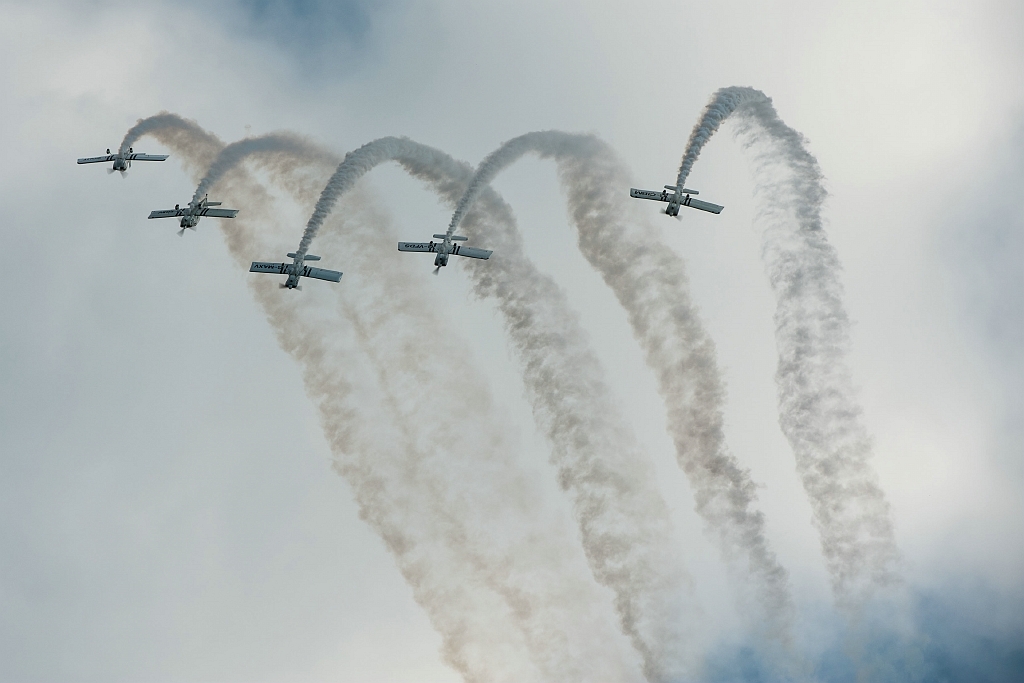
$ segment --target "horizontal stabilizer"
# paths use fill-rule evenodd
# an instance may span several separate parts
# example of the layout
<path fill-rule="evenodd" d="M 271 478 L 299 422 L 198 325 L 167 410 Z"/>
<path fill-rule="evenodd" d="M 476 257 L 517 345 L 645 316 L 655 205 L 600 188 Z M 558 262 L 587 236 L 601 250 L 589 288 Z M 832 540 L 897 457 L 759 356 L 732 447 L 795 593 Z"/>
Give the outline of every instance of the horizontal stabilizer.
<path fill-rule="evenodd" d="M 716 214 L 720 214 L 724 207 L 719 205 L 687 197 L 683 200 L 682 204 L 687 206 Z"/>
<path fill-rule="evenodd" d="M 213 202 L 207 201 L 205 206 L 213 207 L 222 205 L 222 202 Z"/>
<path fill-rule="evenodd" d="M 469 238 L 462 236 L 453 235 L 449 238 L 453 241 L 465 241 Z M 436 239 L 444 240 L 448 236 L 445 234 L 435 234 L 432 236 Z"/>
<path fill-rule="evenodd" d="M 320 256 L 309 254 L 304 255 L 304 260 L 309 261 L 315 261 L 322 260 Z M 296 258 L 297 254 L 293 252 L 286 254 L 290 258 Z"/>
<path fill-rule="evenodd" d="M 696 195 L 700 192 L 691 189 L 683 188 L 681 191 L 682 194 L 687 194 Z M 676 186 L 670 186 L 666 185 L 664 189 L 670 190 L 674 192 L 676 191 Z"/>
<path fill-rule="evenodd" d="M 487 250 L 458 245 L 453 248 L 451 254 L 479 259 L 489 259 L 493 252 L 492 250 Z"/>
<path fill-rule="evenodd" d="M 170 210 L 153 210 L 148 217 L 148 219 L 178 217 L 184 215 L 184 209 L 172 209 Z"/>

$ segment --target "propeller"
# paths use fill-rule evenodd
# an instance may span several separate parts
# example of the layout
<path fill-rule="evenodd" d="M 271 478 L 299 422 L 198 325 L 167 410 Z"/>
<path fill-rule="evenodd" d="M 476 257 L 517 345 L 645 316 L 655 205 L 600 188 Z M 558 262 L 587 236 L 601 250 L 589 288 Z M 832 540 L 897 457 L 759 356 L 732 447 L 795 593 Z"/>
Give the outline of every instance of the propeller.
<path fill-rule="evenodd" d="M 182 237 L 185 231 L 185 228 L 181 228 L 177 233 L 178 237 Z"/>
<path fill-rule="evenodd" d="M 438 266 L 431 272 L 433 273 L 431 274 L 438 275 L 440 268 L 440 266 Z"/>
<path fill-rule="evenodd" d="M 112 174 L 115 172 L 113 168 L 110 168 L 106 169 L 108 175 Z"/>
<path fill-rule="evenodd" d="M 127 174 L 126 171 L 122 170 L 120 172 L 122 178 L 126 178 Z"/>

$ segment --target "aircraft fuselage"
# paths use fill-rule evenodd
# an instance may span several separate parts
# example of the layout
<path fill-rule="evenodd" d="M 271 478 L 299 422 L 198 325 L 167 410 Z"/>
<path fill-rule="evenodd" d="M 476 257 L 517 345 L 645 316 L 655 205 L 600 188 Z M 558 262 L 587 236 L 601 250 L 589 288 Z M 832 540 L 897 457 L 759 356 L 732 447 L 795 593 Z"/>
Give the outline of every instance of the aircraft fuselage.
<path fill-rule="evenodd" d="M 119 151 L 118 151 L 117 155 L 113 162 L 112 170 L 126 172 L 130 167 L 130 162 L 134 156 L 133 148 L 129 148 L 127 155 Z"/>

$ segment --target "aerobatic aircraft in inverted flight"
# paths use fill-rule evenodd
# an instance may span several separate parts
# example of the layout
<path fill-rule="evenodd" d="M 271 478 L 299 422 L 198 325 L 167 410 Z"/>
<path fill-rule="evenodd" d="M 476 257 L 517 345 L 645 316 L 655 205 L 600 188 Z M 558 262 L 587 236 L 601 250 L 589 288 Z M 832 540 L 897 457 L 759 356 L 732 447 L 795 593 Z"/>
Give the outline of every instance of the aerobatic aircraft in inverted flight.
<path fill-rule="evenodd" d="M 304 265 L 303 261 L 318 261 L 322 257 L 308 254 L 301 257 L 295 253 L 288 253 L 287 256 L 293 259 L 293 263 L 282 263 L 252 262 L 249 272 L 280 274 L 288 275 L 287 280 L 279 287 L 291 289 L 301 289 L 299 282 L 299 277 L 307 277 L 334 282 L 339 282 L 343 274 L 342 272 L 316 268 Z"/>
<path fill-rule="evenodd" d="M 181 217 L 179 236 L 183 235 L 185 228 L 194 229 L 201 217 L 205 216 L 223 218 L 233 218 L 238 215 L 239 210 L 211 208 L 220 206 L 222 202 L 209 202 L 208 195 L 199 201 L 190 201 L 186 208 L 182 208 L 176 204 L 173 210 L 155 210 L 150 213 L 148 219 L 160 218 Z"/>
<path fill-rule="evenodd" d="M 680 206 L 686 206 L 717 214 L 721 212 L 724 207 L 719 205 L 691 198 L 691 195 L 698 195 L 698 191 L 676 186 L 670 186 L 666 185 L 663 191 L 646 190 L 630 188 L 630 197 L 665 202 L 669 203 L 664 212 L 671 216 L 678 216 Z"/>
<path fill-rule="evenodd" d="M 130 146 L 128 150 L 125 154 L 120 151 L 112 154 L 108 147 L 106 156 L 93 157 L 91 158 L 79 158 L 76 163 L 83 164 L 114 162 L 109 172 L 120 171 L 123 175 L 131 166 L 132 161 L 163 161 L 167 159 L 169 155 L 152 155 L 140 153 L 135 153 Z"/>
<path fill-rule="evenodd" d="M 445 234 L 433 234 L 433 237 L 440 242 L 430 241 L 426 243 L 412 242 L 398 242 L 398 250 L 405 252 L 424 252 L 436 254 L 434 265 L 436 265 L 435 274 L 439 271 L 440 267 L 447 266 L 449 255 L 455 255 L 479 259 L 488 259 L 494 251 L 453 244 L 453 242 L 467 241 L 467 237 Z"/>

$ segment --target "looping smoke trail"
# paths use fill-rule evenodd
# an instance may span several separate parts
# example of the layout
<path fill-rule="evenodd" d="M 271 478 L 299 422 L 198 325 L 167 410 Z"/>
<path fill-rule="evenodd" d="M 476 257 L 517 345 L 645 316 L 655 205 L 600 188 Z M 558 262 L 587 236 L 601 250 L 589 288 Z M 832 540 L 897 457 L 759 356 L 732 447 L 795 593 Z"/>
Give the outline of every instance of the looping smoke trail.
<path fill-rule="evenodd" d="M 433 491 L 426 498 L 443 501 L 445 538 L 503 599 L 510 610 L 507 619 L 519 629 L 544 680 L 597 680 L 607 675 L 617 679 L 636 679 L 636 657 L 616 644 L 623 640 L 612 626 L 614 617 L 590 576 L 572 532 L 557 525 L 537 527 L 533 487 L 514 469 L 502 466 L 492 454 L 498 449 L 491 443 L 503 431 L 493 421 L 493 413 L 481 410 L 490 398 L 472 386 L 470 368 L 460 362 L 457 372 L 440 371 L 434 359 L 467 356 L 435 322 L 429 308 L 408 293 L 422 288 L 422 283 L 408 275 L 410 260 L 392 248 L 394 235 L 365 213 L 353 215 L 350 201 L 342 212 L 343 220 L 364 228 L 320 235 L 318 252 L 326 246 L 350 254 L 348 266 L 355 272 L 380 273 L 376 280 L 387 287 L 364 288 L 345 297 L 346 309 L 359 309 L 349 319 L 365 339 L 363 347 L 378 360 L 374 363 L 382 384 L 390 387 L 399 429 L 415 424 L 417 448 L 438 452 L 411 476 Z M 474 482 L 454 498 L 453 482 Z M 476 448 L 459 446 L 466 439 L 485 441 Z M 448 183 L 454 182 L 442 169 L 436 172 Z M 601 623 L 593 622 L 596 606 Z M 395 301 L 400 307 L 401 316 L 395 316 Z M 496 539 L 514 539 L 503 544 Z"/>
<path fill-rule="evenodd" d="M 603 615 L 590 581 L 579 583 L 586 568 L 573 566 L 570 540 L 545 521 L 542 533 L 521 514 L 503 525 L 527 536 L 509 549 L 495 548 L 493 524 L 475 531 L 466 527 L 465 520 L 481 518 L 488 503 L 504 511 L 518 506 L 507 497 L 510 491 L 528 489 L 514 470 L 503 471 L 479 449 L 451 447 L 430 464 L 419 445 L 458 442 L 461 430 L 439 415 L 424 422 L 423 415 L 435 412 L 430 405 L 412 405 L 400 411 L 394 398 L 389 400 L 390 412 L 400 412 L 388 422 L 406 439 L 397 465 L 401 476 L 387 476 L 380 471 L 396 458 L 381 450 L 381 432 L 352 447 L 361 431 L 351 423 L 366 424 L 366 409 L 337 368 L 351 363 L 331 364 L 320 329 L 307 331 L 306 315 L 296 318 L 294 305 L 285 306 L 273 288 L 256 287 L 285 349 L 302 360 L 308 390 L 318 402 L 342 472 L 352 484 L 366 519 L 384 537 L 420 601 L 445 639 L 444 658 L 472 681 L 484 670 L 492 680 L 498 676 L 496 668 L 478 663 L 481 626 L 465 622 L 472 614 L 500 621 L 501 606 L 471 608 L 463 595 L 473 584 L 464 577 L 467 567 L 508 604 L 508 620 L 518 625 L 545 680 L 594 680 L 606 675 L 619 680 L 632 680 L 632 657 L 614 647 L 615 633 L 604 629 L 609 620 Z M 361 314 L 346 304 L 346 326 L 358 331 L 363 348 L 386 354 L 372 363 L 392 396 L 425 396 L 428 404 L 435 398 L 479 428 L 472 433 L 493 434 L 479 408 L 487 402 L 466 385 L 454 394 L 446 394 L 427 357 L 421 358 L 431 339 L 443 340 L 433 352 L 451 351 L 447 334 L 424 334 L 431 322 L 423 317 L 431 308 L 409 296 L 416 286 L 399 276 L 401 262 L 381 269 L 381 249 L 389 241 L 380 232 L 380 219 L 358 214 L 337 249 L 367 262 L 364 270 L 391 284 L 385 291 L 372 290 L 353 297 L 361 305 Z M 405 490 L 404 497 L 420 490 L 419 510 L 430 508 L 434 512 L 419 517 L 437 520 L 431 529 L 410 532 L 410 520 L 399 525 L 386 523 L 396 513 L 386 507 L 408 508 L 409 501 L 390 501 L 380 488 L 397 478 L 415 482 L 414 491 Z M 268 142 L 241 141 L 224 149 L 213 165 L 222 176 L 245 157 L 245 149 L 265 167 L 266 155 L 310 158 L 294 143 L 276 149 Z M 468 453 L 471 461 L 484 467 L 497 491 L 489 491 L 486 485 L 475 485 L 481 500 L 475 506 L 453 506 L 466 495 L 452 497 L 451 481 L 482 481 L 480 474 L 449 476 L 454 453 Z M 471 173 L 470 166 L 447 158 L 450 167 L 433 172 L 434 181 L 447 187 L 453 202 Z M 252 251 L 253 235 L 239 241 L 244 232 L 234 229 L 225 232 L 233 253 L 243 261 Z M 452 548 L 448 566 L 432 554 L 429 562 L 408 559 L 434 546 Z M 401 391 L 401 384 L 411 382 L 410 367 L 420 387 L 434 386 L 434 393 Z M 438 572 L 450 578 L 463 594 L 452 596 L 436 582 Z M 409 330 L 417 331 L 406 347 L 385 351 L 398 340 L 409 337 Z M 427 434 L 410 434 L 409 425 L 434 425 Z M 493 639 L 487 648 L 496 652 L 509 649 Z M 417 358 L 418 362 L 397 364 L 394 359 Z M 462 405 L 452 397 L 469 397 L 469 404 Z M 411 311 L 422 318 L 414 322 L 407 319 Z M 387 249 L 384 260 L 398 257 Z M 348 402 L 355 404 L 343 410 L 337 406 Z M 445 175 L 456 168 L 456 179 Z M 542 571 L 542 582 L 532 577 Z"/>
<path fill-rule="evenodd" d="M 598 270 L 626 310 L 635 334 L 643 347 L 649 365 L 655 371 L 668 413 L 670 431 L 676 444 L 678 461 L 694 488 L 696 508 L 715 537 L 729 566 L 745 565 L 740 583 L 751 579 L 762 611 L 752 620 L 767 638 L 788 649 L 793 609 L 785 570 L 779 564 L 765 535 L 763 514 L 753 509 L 757 493 L 748 471 L 740 467 L 724 443 L 722 408 L 724 392 L 715 358 L 714 346 L 701 325 L 690 296 L 683 262 L 666 247 L 658 244 L 649 226 L 637 226 L 624 210 L 621 188 L 628 186 L 619 162 L 605 144 L 593 136 L 546 131 L 526 134 L 504 144 L 482 162 L 459 203 L 451 225 L 456 227 L 474 199 L 504 169 L 529 151 L 557 161 L 583 255 Z"/>
<path fill-rule="evenodd" d="M 140 120 L 125 135 L 119 149 L 120 154 L 124 154 L 144 135 L 151 135 L 158 138 L 165 144 L 176 146 L 190 157 L 186 162 L 194 165 L 193 170 L 203 168 L 208 164 L 214 149 L 222 143 L 204 130 L 195 121 L 182 118 L 176 114 L 165 111 Z"/>
<path fill-rule="evenodd" d="M 571 312 L 563 291 L 528 260 L 509 208 L 489 187 L 477 186 L 481 210 L 467 214 L 468 231 L 495 248 L 496 256 L 486 263 L 468 263 L 478 296 L 495 298 L 505 319 L 510 338 L 524 363 L 524 379 L 538 424 L 554 445 L 553 461 L 559 470 L 561 485 L 568 491 L 576 509 L 585 550 L 597 581 L 614 589 L 622 627 L 644 659 L 645 676 L 652 681 L 672 680 L 694 675 L 698 638 L 689 622 L 697 608 L 689 603 L 686 574 L 673 550 L 666 508 L 651 481 L 650 461 L 639 452 L 633 436 L 612 404 L 597 360 L 576 315 Z M 436 150 L 421 148 L 397 159 L 410 173 L 431 183 L 439 194 L 454 202 L 466 192 L 448 182 L 441 170 L 454 174 L 453 160 Z M 468 181 L 471 169 L 461 169 Z"/>
<path fill-rule="evenodd" d="M 233 169 L 247 157 L 258 155 L 264 158 L 272 156 L 300 157 L 307 163 L 337 164 L 336 155 L 326 151 L 305 138 L 290 132 L 276 132 L 267 135 L 239 140 L 224 147 L 210 166 L 196 188 L 192 201 L 197 202 L 228 172 Z"/>
<path fill-rule="evenodd" d="M 811 503 L 833 589 L 840 606 L 855 608 L 873 595 L 878 588 L 898 580 L 896 569 L 898 558 L 889 505 L 870 464 L 871 446 L 846 361 L 849 344 L 849 320 L 844 308 L 839 259 L 822 226 L 821 209 L 827 195 L 818 163 L 807 149 L 804 137 L 780 119 L 769 97 L 751 88 L 728 87 L 716 92 L 692 134 L 679 174 L 682 180 L 711 134 L 732 114 L 739 120 L 737 134 L 756 155 L 758 163 L 756 178 L 765 226 L 762 241 L 762 255 L 777 302 L 775 321 L 779 361 L 776 376 L 780 407 L 780 424 L 794 452 L 798 472 Z"/>
<path fill-rule="evenodd" d="M 461 549 L 444 542 L 445 522 L 424 511 L 435 502 L 434 497 L 418 489 L 420 478 L 406 476 L 410 463 L 402 445 L 389 444 L 367 410 L 365 392 L 346 378 L 355 352 L 351 348 L 339 354 L 326 342 L 322 328 L 307 321 L 321 317 L 305 306 L 282 298 L 274 282 L 258 279 L 252 285 L 277 333 L 282 347 L 301 361 L 308 392 L 320 406 L 325 427 L 339 461 L 339 469 L 352 486 L 363 517 L 385 541 L 398 566 L 443 639 L 443 657 L 468 681 L 536 679 L 527 664 L 531 658 L 517 651 L 516 639 L 504 628 L 506 607 L 488 597 L 473 577 L 467 577 Z M 223 146 L 211 136 L 180 136 L 177 128 L 165 139 L 158 128 L 149 132 L 182 155 L 193 153 L 210 163 Z M 255 252 L 266 251 L 258 235 L 237 222 L 225 234 L 236 260 L 245 262 Z M 254 215 L 269 216 L 268 201 L 248 183 L 232 182 L 227 189 Z"/>
<path fill-rule="evenodd" d="M 761 92 L 747 87 L 725 87 L 716 92 L 706 107 L 690 135 L 680 166 L 677 179 L 677 187 L 684 187 L 689 174 L 703 147 L 728 117 L 738 108 L 746 103 L 769 99 Z"/>
<path fill-rule="evenodd" d="M 640 455 L 632 436 L 608 401 L 598 364 L 586 344 L 586 337 L 555 284 L 539 275 L 525 257 L 508 207 L 490 192 L 488 234 L 499 239 L 506 250 L 482 268 L 471 269 L 481 294 L 497 297 L 512 339 L 526 366 L 526 384 L 539 424 L 555 445 L 553 456 L 563 487 L 569 491 L 577 511 L 584 548 L 596 579 L 615 590 L 621 625 L 645 660 L 645 675 L 654 682 L 693 674 L 697 638 L 688 631 L 695 607 L 690 602 L 686 573 L 672 546 L 667 510 L 655 488 L 649 462 Z M 473 172 L 447 155 L 404 138 L 382 138 L 349 153 L 323 191 L 299 246 L 306 250 L 336 201 L 363 175 L 377 165 L 393 159 L 433 184 L 438 193 L 454 202 L 466 188 L 454 178 L 470 178 Z"/>
<path fill-rule="evenodd" d="M 384 137 L 366 144 L 361 147 L 346 154 L 343 160 L 324 188 L 305 229 L 296 252 L 300 258 L 306 254 L 318 231 L 340 197 L 350 190 L 358 180 L 371 170 L 382 163 L 393 160 L 408 140 L 404 138 L 392 137 Z"/>

